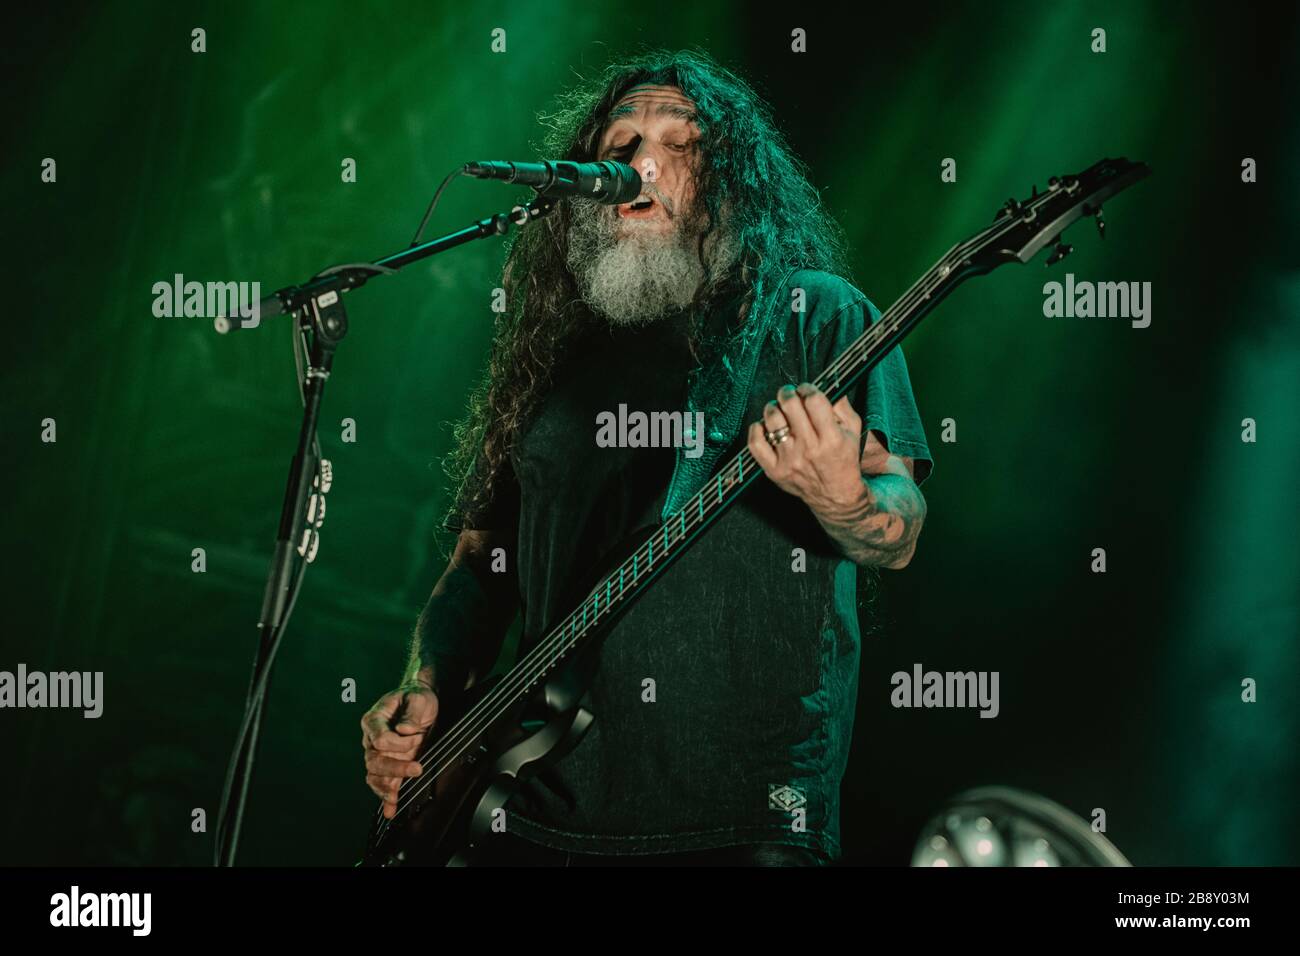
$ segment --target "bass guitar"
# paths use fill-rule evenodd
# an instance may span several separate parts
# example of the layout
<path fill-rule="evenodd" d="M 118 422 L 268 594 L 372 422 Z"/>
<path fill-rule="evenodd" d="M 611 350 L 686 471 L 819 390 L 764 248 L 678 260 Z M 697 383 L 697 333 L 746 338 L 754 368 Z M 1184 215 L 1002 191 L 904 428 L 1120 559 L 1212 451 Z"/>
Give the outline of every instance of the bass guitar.
<path fill-rule="evenodd" d="M 418 758 L 424 771 L 400 784 L 396 815 L 389 821 L 378 811 L 360 865 L 466 865 L 519 784 L 550 766 L 578 744 L 594 717 L 579 703 L 594 664 L 594 648 L 612 620 L 652 584 L 656 577 L 730 506 L 762 471 L 746 448 L 717 469 L 705 486 L 598 582 L 579 607 L 553 627 L 509 672 L 470 689 L 440 715 Z M 1073 249 L 1060 239 L 1064 230 L 1082 217 L 1094 217 L 1103 237 L 1102 203 L 1151 172 L 1146 165 L 1122 159 L 1104 160 L 1075 175 L 1051 178 L 1046 189 L 1020 201 L 1008 199 L 990 226 L 948 250 L 910 289 L 817 377 L 815 383 L 833 403 L 905 337 L 921 319 L 962 282 L 1011 262 L 1027 263 L 1051 243 L 1047 266 L 1059 261 Z"/>

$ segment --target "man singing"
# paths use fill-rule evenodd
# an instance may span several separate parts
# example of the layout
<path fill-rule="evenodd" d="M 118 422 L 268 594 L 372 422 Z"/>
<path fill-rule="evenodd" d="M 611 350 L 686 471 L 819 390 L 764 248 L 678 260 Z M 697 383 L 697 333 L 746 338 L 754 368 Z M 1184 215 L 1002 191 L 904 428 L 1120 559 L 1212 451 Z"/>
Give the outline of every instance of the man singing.
<path fill-rule="evenodd" d="M 848 760 L 859 667 L 858 574 L 871 586 L 878 568 L 902 569 L 912 558 L 927 507 L 918 487 L 932 466 L 901 349 L 896 348 L 834 404 L 811 383 L 881 314 L 844 278 L 840 233 L 757 96 L 743 81 L 697 53 L 652 53 L 612 66 L 547 116 L 548 154 L 576 161 L 615 160 L 636 167 L 645 184 L 639 200 L 618 206 L 569 201 L 516 235 L 503 272 L 509 307 L 496 332 L 487 377 L 473 398 L 452 462 L 459 489 L 447 527 L 459 534 L 454 552 L 419 620 L 402 686 L 381 698 L 362 720 L 367 782 L 392 817 L 401 780 L 421 773 L 415 756 L 444 703 L 492 671 L 514 617 L 522 612 L 521 657 L 581 601 L 618 549 L 650 532 L 701 488 L 713 470 L 747 445 L 765 474 L 618 619 L 603 641 L 587 700 L 596 720 L 576 750 L 521 788 L 506 806 L 506 832 L 485 837 L 487 862 L 503 864 L 686 864 L 819 865 L 841 856 L 839 786 Z M 645 442 L 596 443 L 597 420 L 622 406 L 632 411 L 703 413 L 705 434 L 672 448 Z"/>

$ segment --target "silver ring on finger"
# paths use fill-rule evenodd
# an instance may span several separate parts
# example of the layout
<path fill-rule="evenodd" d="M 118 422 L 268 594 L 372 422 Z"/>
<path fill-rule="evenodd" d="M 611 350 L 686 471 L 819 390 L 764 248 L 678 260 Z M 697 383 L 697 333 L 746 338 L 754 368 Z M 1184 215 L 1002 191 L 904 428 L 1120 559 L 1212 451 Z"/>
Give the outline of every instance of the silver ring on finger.
<path fill-rule="evenodd" d="M 787 425 L 774 431 L 765 431 L 766 439 L 773 448 L 786 441 L 790 440 L 790 426 Z"/>

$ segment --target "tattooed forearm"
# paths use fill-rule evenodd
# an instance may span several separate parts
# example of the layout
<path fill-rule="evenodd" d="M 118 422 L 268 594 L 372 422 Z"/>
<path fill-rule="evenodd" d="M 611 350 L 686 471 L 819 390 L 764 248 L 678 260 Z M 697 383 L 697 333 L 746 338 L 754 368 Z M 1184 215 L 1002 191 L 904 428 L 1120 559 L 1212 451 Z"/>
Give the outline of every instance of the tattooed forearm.
<path fill-rule="evenodd" d="M 824 529 L 845 556 L 859 565 L 872 565 L 895 569 L 905 567 L 911 559 L 926 512 L 926 501 L 916 484 L 906 476 L 888 473 L 863 478 L 863 495 L 851 507 L 833 514 L 814 513 Z"/>

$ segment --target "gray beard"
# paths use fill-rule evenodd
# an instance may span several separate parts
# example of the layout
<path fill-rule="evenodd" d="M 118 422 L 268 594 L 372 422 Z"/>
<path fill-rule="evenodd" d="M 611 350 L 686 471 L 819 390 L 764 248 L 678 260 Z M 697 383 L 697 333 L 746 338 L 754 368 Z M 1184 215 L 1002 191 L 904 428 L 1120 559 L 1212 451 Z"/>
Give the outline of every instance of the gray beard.
<path fill-rule="evenodd" d="M 639 229 L 636 220 L 629 221 L 620 236 L 617 208 L 589 202 L 573 202 L 566 260 L 586 305 L 614 325 L 639 325 L 659 320 L 690 305 L 706 280 L 706 270 L 698 252 L 699 226 L 685 216 L 674 219 L 671 233 L 650 233 Z M 704 259 L 708 264 L 709 286 L 720 287 L 738 256 L 735 238 L 725 227 L 713 231 L 704 243 Z"/>

